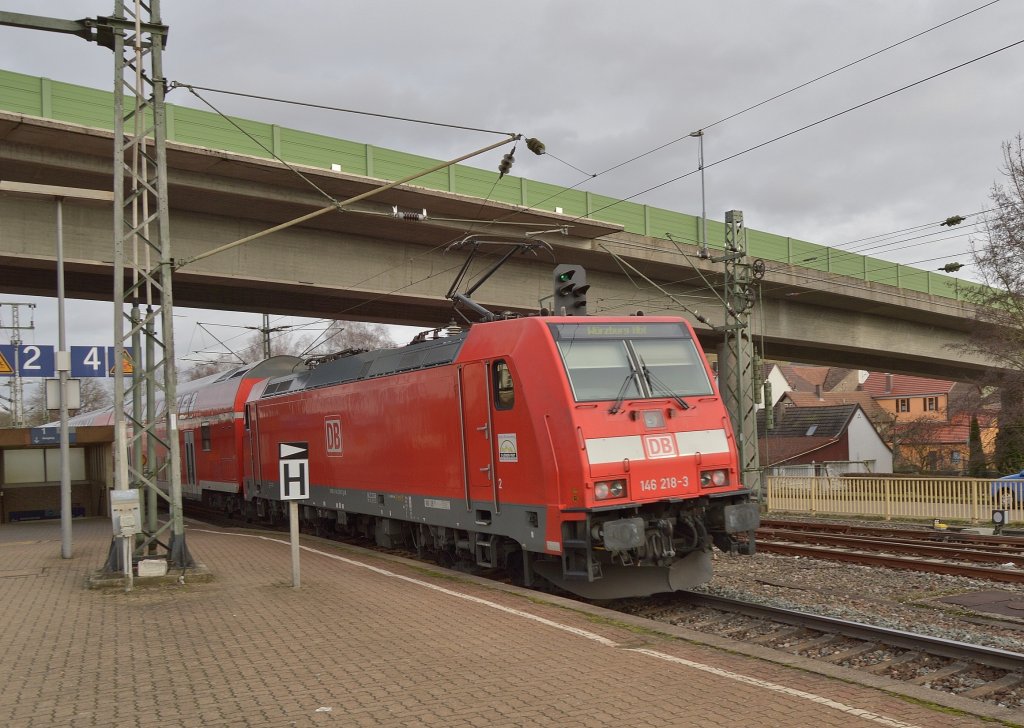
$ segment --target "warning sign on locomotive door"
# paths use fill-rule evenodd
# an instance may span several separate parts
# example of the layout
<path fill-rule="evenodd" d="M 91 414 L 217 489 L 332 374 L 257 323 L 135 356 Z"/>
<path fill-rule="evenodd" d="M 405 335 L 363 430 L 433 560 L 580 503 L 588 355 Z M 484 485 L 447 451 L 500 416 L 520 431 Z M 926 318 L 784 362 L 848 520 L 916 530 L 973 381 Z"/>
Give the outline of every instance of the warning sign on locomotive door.
<path fill-rule="evenodd" d="M 279 443 L 279 464 L 280 500 L 303 500 L 309 498 L 309 463 L 308 456 L 309 448 L 307 442 L 295 442 L 291 443 Z"/>

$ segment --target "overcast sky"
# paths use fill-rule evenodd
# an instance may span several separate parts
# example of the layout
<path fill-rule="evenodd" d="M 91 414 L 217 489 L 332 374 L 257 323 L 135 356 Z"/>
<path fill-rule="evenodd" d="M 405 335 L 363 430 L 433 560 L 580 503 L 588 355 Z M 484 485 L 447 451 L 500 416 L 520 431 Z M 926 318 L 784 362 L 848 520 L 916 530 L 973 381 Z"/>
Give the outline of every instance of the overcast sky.
<path fill-rule="evenodd" d="M 744 210 L 746 226 L 934 270 L 950 261 L 969 262 L 967 235 L 999 174 L 1002 144 L 1024 128 L 1024 43 L 719 164 L 721 160 L 1024 39 L 1024 4 L 1018 0 L 763 0 L 683 1 L 522 0 L 513 4 L 464 0 L 350 2 L 309 0 L 291 2 L 164 0 L 163 19 L 172 29 L 164 60 L 167 78 L 184 83 L 476 127 L 520 132 L 544 140 L 551 156 L 518 155 L 513 174 L 568 186 L 704 127 L 708 217 L 721 220 L 726 209 Z M 210 94 L 208 98 L 226 113 L 439 158 L 451 158 L 497 139 L 491 136 Z M 578 188 L 698 215 L 702 207 L 699 174 L 664 184 L 697 168 L 697 139 L 687 138 L 586 182 Z M 70 36 L 0 27 L 0 68 L 109 90 L 113 64 L 110 52 Z M 0 9 L 74 19 L 110 14 L 113 2 L 4 0 Z M 177 331 L 179 354 L 213 344 L 195 322 L 227 320 L 224 314 L 183 311 Z M 978 11 L 733 118 L 735 113 L 974 9 Z M 37 343 L 56 343 L 52 301 L 42 300 L 37 311 Z M 907 240 L 922 233 L 853 242 L 929 223 L 940 236 Z M 72 343 L 103 343 L 103 327 L 75 326 Z M 972 215 L 958 230 L 938 229 L 937 222 L 955 214 Z M 167 99 L 176 104 L 199 105 L 186 91 L 178 88 Z M 501 150 L 473 162 L 494 169 Z M 257 314 L 231 319 L 258 326 Z"/>

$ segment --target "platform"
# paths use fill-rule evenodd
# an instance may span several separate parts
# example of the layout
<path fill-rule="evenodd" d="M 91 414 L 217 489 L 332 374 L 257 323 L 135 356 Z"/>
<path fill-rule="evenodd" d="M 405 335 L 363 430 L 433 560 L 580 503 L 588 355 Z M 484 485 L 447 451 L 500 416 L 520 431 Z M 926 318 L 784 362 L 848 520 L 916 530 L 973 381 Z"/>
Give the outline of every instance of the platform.
<path fill-rule="evenodd" d="M 303 537 L 301 590 L 291 588 L 291 558 L 286 534 L 224 530 L 188 522 L 188 547 L 213 572 L 213 581 L 124 589 L 86 590 L 86 579 L 106 557 L 111 526 L 105 518 L 73 522 L 73 559 L 61 560 L 59 522 L 37 522 L 0 525 L 0 724 L 9 728 L 108 726 L 426 726 L 502 728 L 516 726 L 747 726 L 928 728 L 983 726 L 982 714 L 1013 724 L 1024 724 L 1024 714 L 950 697 L 941 708 L 934 692 L 606 610 L 316 538 Z"/>

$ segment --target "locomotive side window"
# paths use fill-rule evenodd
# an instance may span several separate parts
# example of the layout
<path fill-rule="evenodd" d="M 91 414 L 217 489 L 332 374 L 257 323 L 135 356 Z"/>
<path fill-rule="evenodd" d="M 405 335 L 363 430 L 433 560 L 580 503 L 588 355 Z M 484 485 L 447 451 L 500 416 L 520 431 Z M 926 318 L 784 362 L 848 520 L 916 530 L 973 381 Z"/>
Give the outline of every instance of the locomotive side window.
<path fill-rule="evenodd" d="M 202 451 L 212 451 L 212 441 L 211 426 L 209 422 L 203 422 L 201 425 L 201 435 Z"/>
<path fill-rule="evenodd" d="M 494 363 L 493 370 L 493 377 L 494 405 L 497 410 L 507 410 L 512 409 L 514 402 L 514 384 L 510 370 L 507 364 L 504 360 L 499 360 Z"/>

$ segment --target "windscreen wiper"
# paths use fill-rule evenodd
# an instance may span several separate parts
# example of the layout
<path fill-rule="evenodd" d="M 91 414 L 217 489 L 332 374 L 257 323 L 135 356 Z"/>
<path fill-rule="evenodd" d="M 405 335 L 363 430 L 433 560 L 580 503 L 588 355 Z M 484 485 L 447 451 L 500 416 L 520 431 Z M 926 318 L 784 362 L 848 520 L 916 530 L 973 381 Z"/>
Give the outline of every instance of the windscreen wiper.
<path fill-rule="evenodd" d="M 691 408 L 685 401 L 653 373 L 650 370 L 641 356 L 637 351 L 638 358 L 641 365 L 641 371 L 648 386 L 652 393 L 659 391 L 675 400 L 680 407 L 685 410 Z"/>
<path fill-rule="evenodd" d="M 631 367 L 631 371 L 627 375 L 621 386 L 619 391 L 613 404 L 609 410 L 609 413 L 614 415 L 620 411 L 625 398 L 625 394 L 628 387 L 635 374 Z"/>

